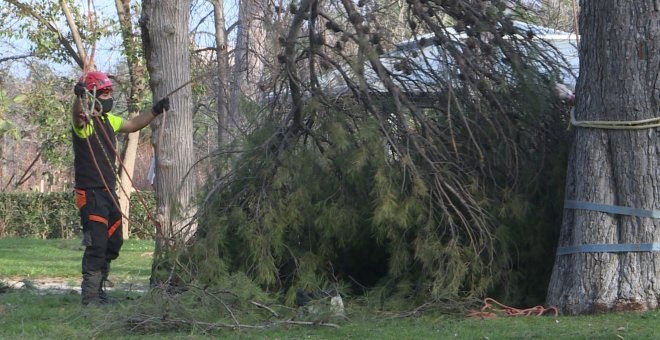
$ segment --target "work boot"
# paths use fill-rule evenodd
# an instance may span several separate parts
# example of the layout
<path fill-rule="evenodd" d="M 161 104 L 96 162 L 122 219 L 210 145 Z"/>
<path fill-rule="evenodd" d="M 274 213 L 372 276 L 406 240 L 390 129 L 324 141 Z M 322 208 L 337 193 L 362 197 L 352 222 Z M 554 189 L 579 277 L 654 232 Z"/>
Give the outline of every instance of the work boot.
<path fill-rule="evenodd" d="M 106 285 L 107 279 L 108 281 L 109 269 L 107 262 L 106 264 L 102 269 L 101 274 L 102 272 L 102 277 L 101 284 L 99 287 L 99 297 L 101 301 L 105 304 L 108 299 L 108 296 L 105 291 Z"/>
<path fill-rule="evenodd" d="M 102 304 L 101 298 L 99 294 L 101 289 L 102 279 L 102 271 L 92 271 L 83 274 L 83 279 L 81 285 L 81 305 L 98 305 Z"/>
<path fill-rule="evenodd" d="M 112 285 L 109 280 L 105 279 L 103 279 L 101 285 L 99 289 L 99 296 L 101 304 L 112 304 L 118 302 L 117 299 L 114 298 L 108 295 L 106 291 L 106 287 L 110 286 L 111 287 Z"/>

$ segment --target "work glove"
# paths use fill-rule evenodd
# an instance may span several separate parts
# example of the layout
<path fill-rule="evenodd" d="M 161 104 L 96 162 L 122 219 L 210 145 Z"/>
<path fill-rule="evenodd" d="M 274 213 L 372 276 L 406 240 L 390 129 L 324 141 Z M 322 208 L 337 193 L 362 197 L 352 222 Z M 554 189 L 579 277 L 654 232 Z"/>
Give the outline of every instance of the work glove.
<path fill-rule="evenodd" d="M 74 93 L 77 97 L 81 97 L 85 95 L 86 93 L 86 84 L 83 82 L 78 82 L 74 87 Z"/>
<path fill-rule="evenodd" d="M 155 116 L 157 116 L 170 109 L 170 106 L 169 97 L 165 97 L 157 102 L 152 108 L 152 111 Z"/>

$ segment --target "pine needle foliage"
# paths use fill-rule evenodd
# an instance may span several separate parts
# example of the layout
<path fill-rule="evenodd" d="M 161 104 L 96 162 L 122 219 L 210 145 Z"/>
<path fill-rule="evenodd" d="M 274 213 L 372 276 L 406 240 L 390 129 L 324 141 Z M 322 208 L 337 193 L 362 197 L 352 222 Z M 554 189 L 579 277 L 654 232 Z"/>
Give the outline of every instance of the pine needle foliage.
<path fill-rule="evenodd" d="M 540 221 L 557 213 L 557 205 L 548 205 L 560 196 L 562 175 L 556 172 L 563 166 L 566 122 L 552 90 L 561 70 L 554 51 L 513 26 L 511 17 L 504 14 L 509 2 L 440 1 L 409 0 L 400 10 L 417 47 L 396 54 L 397 61 L 383 61 L 383 51 L 392 46 L 377 19 L 380 12 L 394 8 L 375 6 L 366 14 L 351 1 L 332 2 L 305 0 L 295 7 L 280 57 L 279 97 L 271 98 L 271 111 L 245 140 L 237 141 L 244 152 L 234 160 L 233 170 L 210 185 L 201 212 L 197 240 L 187 251 L 188 271 L 184 280 L 210 282 L 233 273 L 243 273 L 267 291 L 280 293 L 292 305 L 297 291 L 339 291 L 344 294 L 376 294 L 383 302 L 392 297 L 414 306 L 424 301 L 464 301 L 479 298 L 496 288 L 512 297 L 519 290 L 501 283 L 530 268 L 521 268 L 515 254 L 521 246 L 531 250 L 552 225 Z M 548 255 L 533 252 L 527 262 Z M 430 44 L 437 47 L 428 55 L 422 47 Z M 530 221 L 534 223 L 528 236 L 523 231 Z M 463 39 L 455 39 L 451 32 L 465 34 Z"/>

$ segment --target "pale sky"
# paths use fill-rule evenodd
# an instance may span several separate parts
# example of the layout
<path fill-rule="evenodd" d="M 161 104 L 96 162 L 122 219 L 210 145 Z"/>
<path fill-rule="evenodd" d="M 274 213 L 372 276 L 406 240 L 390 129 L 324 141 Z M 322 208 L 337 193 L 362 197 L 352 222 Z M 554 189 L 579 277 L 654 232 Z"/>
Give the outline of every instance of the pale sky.
<path fill-rule="evenodd" d="M 208 1 L 201 0 L 197 1 L 193 0 L 193 7 L 191 11 L 190 29 L 197 27 L 196 40 L 199 46 L 213 46 L 215 42 L 212 37 L 215 31 L 212 15 L 207 17 L 212 8 Z M 118 35 L 114 37 L 105 38 L 97 42 L 95 60 L 98 70 L 109 72 L 123 58 L 121 54 L 121 39 Z M 0 38 L 0 58 L 28 54 L 31 43 L 26 39 L 8 41 L 4 38 Z M 95 11 L 106 17 L 116 18 L 117 14 L 114 0 L 93 0 Z M 49 63 L 59 75 L 71 77 L 80 72 L 76 65 L 66 64 Z M 236 0 L 225 1 L 225 14 L 229 23 L 236 21 Z M 16 62 L 11 64 L 11 70 L 16 76 L 27 75 L 28 70 L 24 63 Z M 88 0 L 75 0 L 76 4 L 86 13 L 88 9 Z M 62 31 L 68 34 L 68 27 L 62 14 L 61 21 L 57 23 Z M 13 6 L 1 6 L 0 15 L 5 16 L 6 11 L 13 12 Z M 206 16 L 204 24 L 198 26 L 199 21 Z M 0 64 L 0 67 L 6 67 L 8 64 Z"/>

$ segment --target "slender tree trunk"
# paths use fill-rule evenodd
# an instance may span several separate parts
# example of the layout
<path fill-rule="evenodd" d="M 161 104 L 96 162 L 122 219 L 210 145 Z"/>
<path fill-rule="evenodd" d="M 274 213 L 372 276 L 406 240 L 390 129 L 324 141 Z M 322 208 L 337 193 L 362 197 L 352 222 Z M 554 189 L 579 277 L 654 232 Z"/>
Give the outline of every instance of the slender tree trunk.
<path fill-rule="evenodd" d="M 130 198 L 133 190 L 133 186 L 129 178 L 133 177 L 135 167 L 135 163 L 139 138 L 139 132 L 135 132 L 128 135 L 124 151 L 122 155 L 123 170 L 120 173 L 119 183 L 120 189 L 118 193 L 119 201 L 122 214 L 122 235 L 124 239 L 128 239 L 130 235 L 129 221 L 130 217 Z"/>
<path fill-rule="evenodd" d="M 6 143 L 5 144 L 5 139 L 4 132 L 0 130 L 0 192 L 3 192 L 8 185 L 7 185 L 6 181 L 8 181 L 9 180 L 4 178 L 5 170 L 5 164 L 4 151 Z"/>
<path fill-rule="evenodd" d="M 660 12 L 656 11 L 651 1 L 602 1 L 581 1 L 580 28 L 582 34 L 580 50 L 581 63 L 577 89 L 576 119 L 581 120 L 632 121 L 658 117 L 660 94 L 658 79 L 660 72 Z M 656 128 L 611 130 L 591 128 L 575 128 L 575 138 L 570 155 L 565 199 L 649 210 L 660 209 L 659 170 L 660 137 Z M 647 310 L 657 308 L 660 297 L 660 252 L 611 252 L 577 253 L 557 256 L 548 292 L 547 303 L 560 308 L 563 313 L 576 314 L 608 311 Z M 606 213 L 588 210 L 566 209 L 558 246 L 563 247 L 587 244 L 632 244 L 660 242 L 660 221 L 656 219 Z"/>
<path fill-rule="evenodd" d="M 129 117 L 131 118 L 139 114 L 139 108 L 137 104 L 143 98 L 146 86 L 145 81 L 145 70 L 141 59 L 138 55 L 139 49 L 139 42 L 133 33 L 133 29 L 132 18 L 130 10 L 130 0 L 115 0 L 121 31 L 124 50 L 129 72 L 130 82 L 129 94 L 130 94 L 128 106 L 129 110 Z M 133 178 L 140 131 L 128 134 L 127 141 L 122 158 L 125 171 L 120 171 L 120 181 L 119 200 L 123 216 L 124 216 L 122 224 L 124 240 L 129 238 L 130 198 L 133 187 L 130 178 Z"/>
<path fill-rule="evenodd" d="M 228 143 L 226 131 L 228 118 L 228 78 L 229 62 L 227 46 L 223 0 L 213 0 L 214 11 L 214 22 L 216 31 L 215 35 L 218 76 L 218 83 L 216 96 L 217 106 L 217 120 L 218 122 L 217 143 L 218 150 Z"/>
<path fill-rule="evenodd" d="M 142 29 L 143 44 L 150 77 L 150 86 L 156 100 L 170 95 L 171 109 L 158 117 L 154 122 L 152 140 L 156 154 L 156 175 L 155 180 L 157 211 L 156 219 L 160 222 L 159 232 L 157 238 L 157 252 L 160 247 L 170 248 L 188 239 L 194 232 L 194 226 L 190 223 L 195 211 L 194 201 L 195 183 L 192 167 L 194 162 L 192 114 L 192 92 L 190 84 L 190 64 L 188 31 L 190 0 L 168 0 L 158 1 L 144 0 L 142 4 L 142 15 L 140 22 Z"/>
<path fill-rule="evenodd" d="M 239 105 L 241 98 L 256 100 L 258 92 L 258 85 L 262 79 L 264 66 L 262 58 L 267 52 L 266 42 L 276 39 L 266 39 L 264 20 L 265 15 L 268 11 L 268 3 L 263 0 L 241 0 L 239 10 L 239 21 L 236 34 L 237 35 L 236 46 L 234 50 L 234 64 L 232 74 L 231 94 L 229 104 L 231 131 L 241 130 L 242 120 L 239 114 Z"/>

